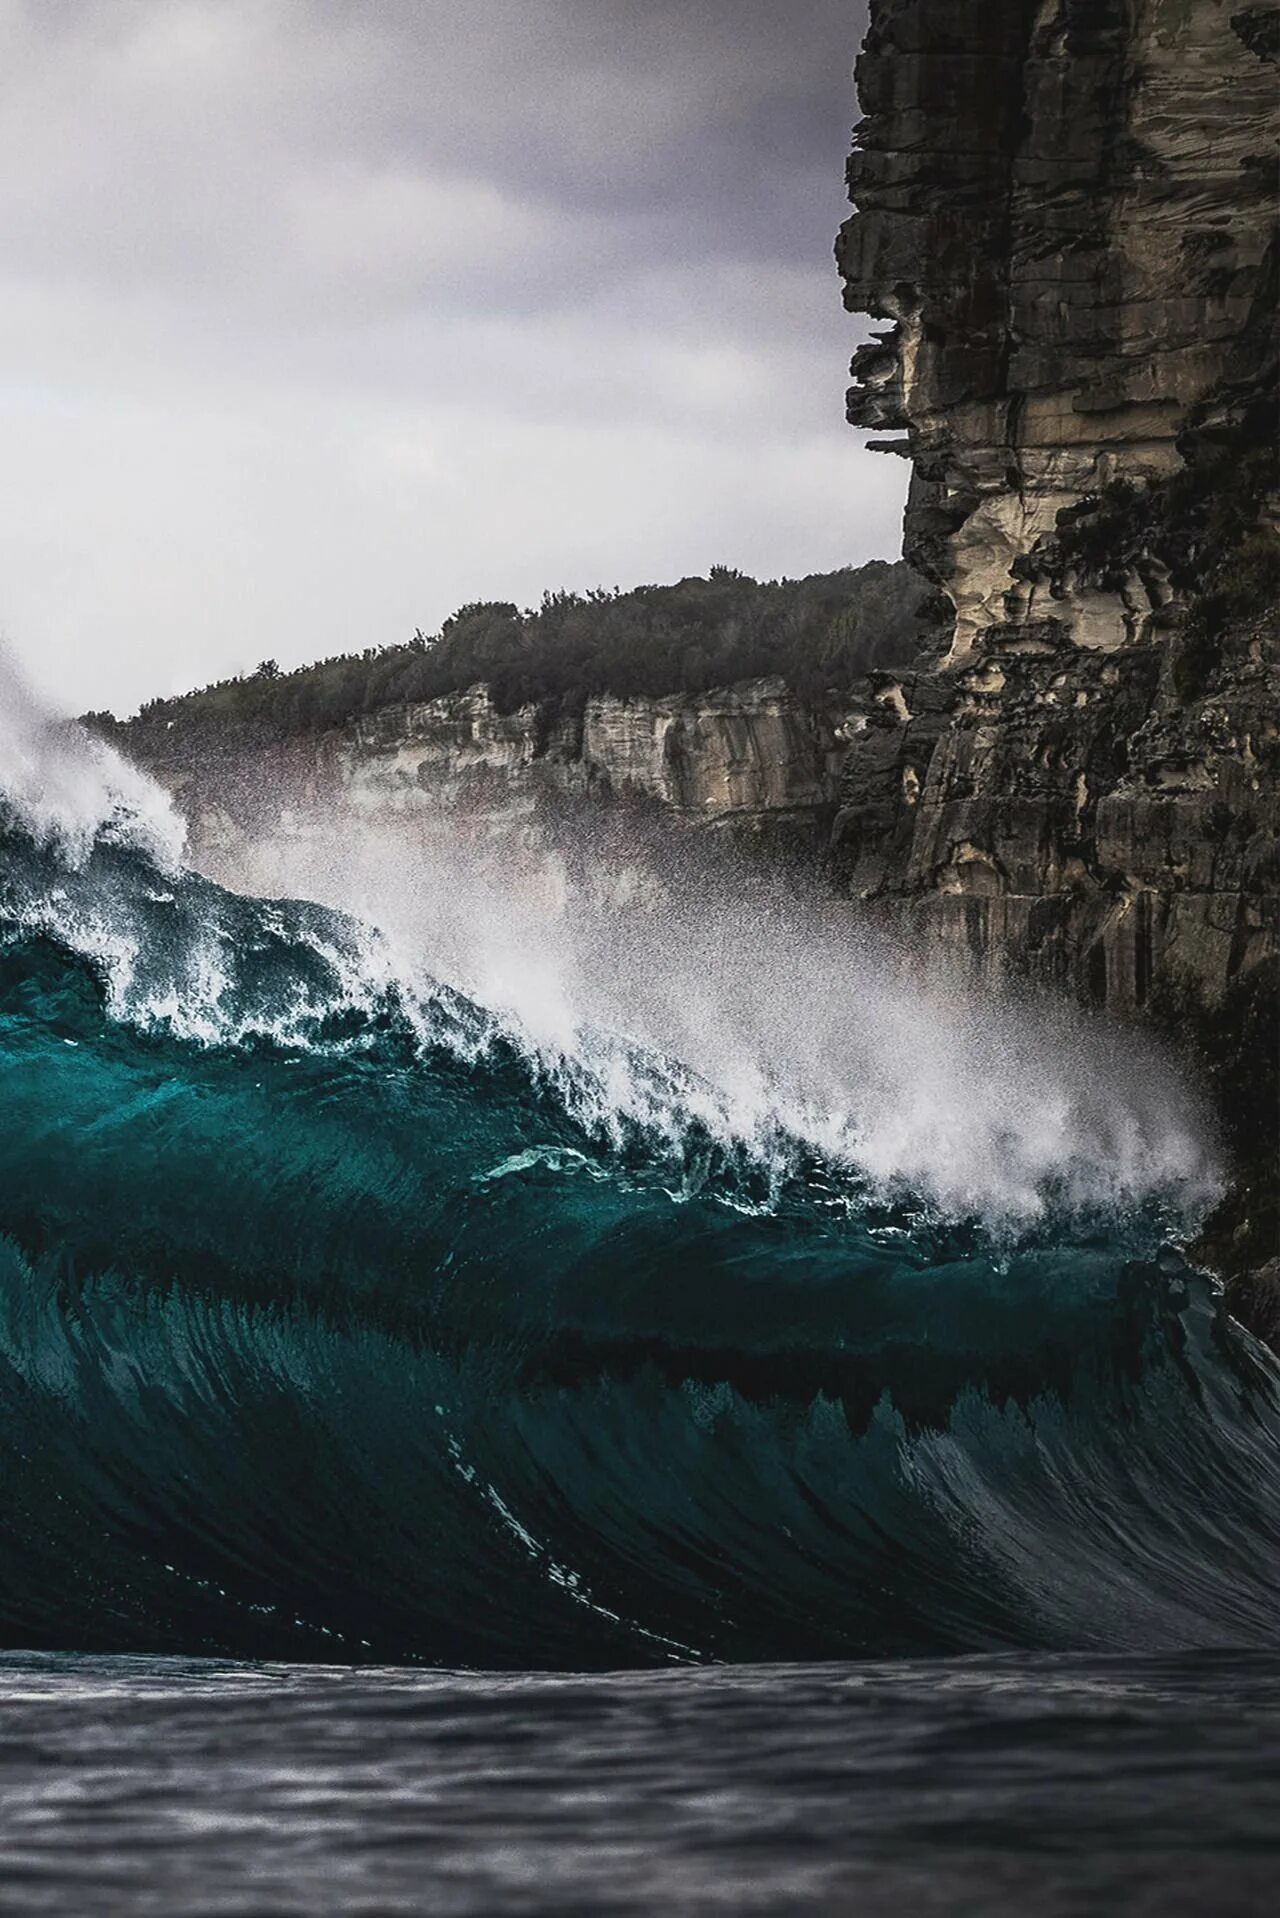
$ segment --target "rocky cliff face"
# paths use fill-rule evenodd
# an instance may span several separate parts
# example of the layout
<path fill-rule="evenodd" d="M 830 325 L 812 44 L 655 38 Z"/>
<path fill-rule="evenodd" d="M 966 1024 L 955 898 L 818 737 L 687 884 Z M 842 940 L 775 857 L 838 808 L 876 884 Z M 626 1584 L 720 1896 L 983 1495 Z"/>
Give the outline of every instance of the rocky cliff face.
<path fill-rule="evenodd" d="M 700 695 L 639 698 L 592 697 L 580 716 L 549 723 L 534 706 L 500 713 L 483 686 L 428 702 L 386 706 L 337 730 L 282 742 L 244 738 L 234 731 L 194 744 L 185 732 L 168 752 L 169 734 L 128 740 L 129 749 L 174 791 L 188 820 L 195 857 L 220 876 L 234 872 L 240 854 L 258 838 L 303 829 L 311 810 L 340 808 L 356 820 L 408 819 L 417 825 L 537 837 L 539 816 L 579 799 L 608 798 L 651 803 L 691 821 L 758 834 L 784 830 L 820 846 L 829 830 L 850 729 L 865 722 L 833 701 L 822 709 L 801 705 L 780 681 L 761 680 Z"/>
<path fill-rule="evenodd" d="M 1060 985 L 1121 1012 L 1153 1015 L 1193 1044 L 1217 1095 L 1238 1184 L 1207 1230 L 1202 1253 L 1230 1277 L 1234 1310 L 1274 1343 L 1280 1318 L 1280 594 L 1278 511 L 1276 161 L 1280 8 L 1211 0 L 875 0 L 857 78 L 864 111 L 849 175 L 856 210 L 837 247 L 851 308 L 891 322 L 854 360 L 849 417 L 913 461 L 904 550 L 941 591 L 938 655 L 882 692 L 846 761 L 834 847 L 846 884 L 924 943 Z"/>
<path fill-rule="evenodd" d="M 907 546 L 955 606 L 952 658 L 999 640 L 1004 628 L 1050 626 L 1081 645 L 1111 650 L 1148 637 L 1170 590 L 1160 564 L 1136 564 L 1106 587 L 1050 550 L 1060 513 L 1121 480 L 1149 486 L 1179 470 L 1187 427 L 1228 411 L 1259 377 L 1275 334 L 1276 8 L 1234 8 L 1224 0 L 876 0 L 857 79 L 865 113 L 849 175 L 858 214 L 842 233 L 841 258 L 851 306 L 894 323 L 855 359 L 854 421 L 903 433 L 915 475 L 907 526 Z"/>
<path fill-rule="evenodd" d="M 857 79 L 865 112 L 849 174 L 857 211 L 839 241 L 849 305 L 893 323 L 855 357 L 849 416 L 913 460 L 905 549 L 945 596 L 949 613 L 940 667 L 903 682 L 848 761 L 837 841 L 854 891 L 906 904 L 922 931 L 993 966 L 1013 963 L 1129 1011 L 1176 983 L 1214 1002 L 1280 943 L 1280 765 L 1275 466 L 1277 9 L 1186 0 L 877 0 Z"/>
<path fill-rule="evenodd" d="M 621 698 L 607 694 L 589 699 L 581 717 L 546 727 L 532 707 L 504 716 L 495 710 L 484 688 L 417 706 L 386 709 L 349 727 L 337 748 L 341 776 L 356 805 L 376 809 L 445 801 L 464 805 L 481 800 L 486 783 L 500 802 L 513 783 L 571 794 L 595 793 L 649 800 L 708 821 L 748 820 L 775 813 L 816 814 L 831 804 L 844 747 L 839 713 L 802 707 L 779 681 L 757 681 L 692 697 Z"/>

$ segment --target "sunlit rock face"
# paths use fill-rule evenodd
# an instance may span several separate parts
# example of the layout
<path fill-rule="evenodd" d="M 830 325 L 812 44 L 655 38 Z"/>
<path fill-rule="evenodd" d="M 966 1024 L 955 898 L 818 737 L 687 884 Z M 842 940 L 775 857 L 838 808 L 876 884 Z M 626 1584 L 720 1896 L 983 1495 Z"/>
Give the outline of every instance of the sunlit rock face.
<path fill-rule="evenodd" d="M 483 687 L 420 705 L 390 708 L 354 723 L 338 744 L 338 776 L 353 802 L 364 810 L 505 805 L 535 791 L 637 798 L 710 821 L 786 811 L 817 812 L 831 805 L 844 746 L 840 713 L 801 706 L 780 681 L 761 680 L 693 696 L 592 696 L 580 717 L 545 723 L 533 707 L 501 715 Z"/>
<path fill-rule="evenodd" d="M 1274 436 L 1278 9 L 1202 0 L 875 0 L 857 78 L 864 112 L 849 173 L 856 210 L 837 246 L 850 308 L 891 322 L 855 355 L 849 417 L 913 460 L 905 550 L 952 606 L 939 670 L 902 685 L 904 712 L 885 702 L 845 769 L 836 847 L 854 893 L 909 903 L 923 931 L 993 967 L 1010 963 L 1129 1010 L 1179 982 L 1214 1000 L 1280 942 L 1280 744 L 1274 561 L 1275 481 L 1262 471 Z M 1203 598 L 1204 587 L 1232 582 L 1230 551 L 1212 530 L 1219 486 L 1238 458 L 1257 479 L 1233 535 L 1258 592 Z"/>
<path fill-rule="evenodd" d="M 224 750 L 199 751 L 175 732 L 170 753 L 150 751 L 146 764 L 174 793 L 188 821 L 193 852 L 221 877 L 233 876 L 243 848 L 262 837 L 306 830 L 317 813 L 343 813 L 356 822 L 399 821 L 455 834 L 462 828 L 539 843 L 547 816 L 579 801 L 639 801 L 676 814 L 689 823 L 770 833 L 785 827 L 819 847 L 828 833 L 851 729 L 865 723 L 855 703 L 801 704 L 780 680 L 760 680 L 689 696 L 594 696 L 572 717 L 550 717 L 531 706 L 502 713 L 483 685 L 423 703 L 389 705 L 335 730 L 289 741 L 229 740 Z"/>
<path fill-rule="evenodd" d="M 1140 568 L 1106 592 L 1038 553 L 1063 508 L 1121 478 L 1147 483 L 1180 465 L 1178 438 L 1222 381 L 1254 372 L 1241 350 L 1258 304 L 1272 294 L 1266 271 L 1274 234 L 1277 67 L 1267 56 L 1266 7 L 1240 10 L 1218 0 L 878 0 L 857 72 L 864 117 L 849 172 L 858 214 L 845 228 L 839 250 L 851 308 L 890 320 L 893 327 L 856 357 L 849 415 L 858 425 L 904 433 L 916 470 L 907 522 L 908 551 L 955 603 L 954 656 L 963 656 L 1008 623 L 1058 622 L 1077 644 L 1113 649 L 1149 634 L 1151 613 L 1169 596 L 1161 573 Z"/>
<path fill-rule="evenodd" d="M 802 706 L 780 682 L 758 681 L 689 698 L 678 696 L 646 699 L 596 698 L 588 703 L 583 724 L 582 759 L 590 778 L 603 780 L 615 791 L 632 790 L 681 811 L 712 817 L 815 811 L 831 804 L 844 743 L 842 716 L 836 709 Z"/>

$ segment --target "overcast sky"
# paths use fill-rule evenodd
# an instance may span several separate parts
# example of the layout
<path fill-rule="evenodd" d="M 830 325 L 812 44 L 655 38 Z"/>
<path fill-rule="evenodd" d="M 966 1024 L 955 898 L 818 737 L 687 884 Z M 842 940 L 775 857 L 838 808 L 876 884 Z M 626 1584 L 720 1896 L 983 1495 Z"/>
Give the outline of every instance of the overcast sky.
<path fill-rule="evenodd" d="M 905 474 L 901 463 L 866 454 L 841 412 L 856 323 L 843 314 L 831 255 L 854 105 L 849 72 L 863 24 L 862 0 L 0 0 L 0 631 L 39 684 L 73 708 L 136 703 L 276 656 L 285 664 L 406 637 L 477 596 L 536 603 L 543 589 L 673 579 L 721 561 L 769 578 L 896 552 Z"/>

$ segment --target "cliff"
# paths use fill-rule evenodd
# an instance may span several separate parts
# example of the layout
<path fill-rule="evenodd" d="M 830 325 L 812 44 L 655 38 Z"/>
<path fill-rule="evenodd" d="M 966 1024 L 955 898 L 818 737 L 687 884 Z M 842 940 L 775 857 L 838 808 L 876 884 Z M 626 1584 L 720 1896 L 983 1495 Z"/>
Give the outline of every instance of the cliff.
<path fill-rule="evenodd" d="M 899 736 L 849 760 L 839 838 L 854 890 L 910 898 L 924 931 L 994 964 L 1013 961 L 1130 1012 L 1175 978 L 1219 1001 L 1234 979 L 1277 947 L 1280 865 L 1275 424 L 1276 332 L 1276 9 L 1234 12 L 1213 0 L 877 0 L 857 76 L 865 113 L 849 175 L 858 209 L 838 247 L 850 305 L 894 322 L 854 358 L 853 421 L 899 432 L 914 469 L 904 535 L 908 555 L 943 591 L 951 612 L 941 669 L 883 711 Z"/>
<path fill-rule="evenodd" d="M 418 707 L 388 708 L 352 724 L 338 747 L 339 776 L 358 809 L 393 810 L 426 802 L 465 806 L 481 801 L 484 788 L 505 796 L 514 784 L 553 792 L 642 799 L 709 821 L 748 821 L 778 813 L 813 816 L 831 805 L 845 751 L 841 715 L 837 707 L 802 706 L 777 680 L 761 680 L 692 697 L 597 695 L 587 700 L 581 716 L 545 726 L 533 707 L 501 715 L 483 686 Z"/>
<path fill-rule="evenodd" d="M 1116 1009 L 1190 1021 L 1203 1034 L 1225 1107 L 1256 1190 L 1232 1232 L 1255 1260 L 1266 1248 L 1262 1183 L 1275 1187 L 1275 965 L 1280 946 L 1280 569 L 1276 419 L 1276 154 L 1280 9 L 1197 0 L 876 0 L 856 76 L 864 113 L 848 175 L 856 212 L 837 244 L 849 308 L 890 322 L 854 356 L 849 418 L 913 461 L 904 551 L 940 591 L 945 618 L 935 661 L 900 680 L 848 757 L 835 838 L 845 884 L 926 941 L 966 953 L 987 970 L 1015 967 Z"/>
<path fill-rule="evenodd" d="M 1274 369 L 1276 281 L 1276 8 L 1234 9 L 1222 0 L 875 0 L 856 79 L 865 113 L 848 177 L 858 213 L 841 234 L 840 259 L 852 308 L 893 322 L 854 359 L 853 421 L 902 433 L 915 470 L 906 529 L 907 555 L 943 587 L 954 608 L 951 660 L 1030 630 L 1106 651 L 1148 639 L 1171 595 L 1167 568 L 1153 553 L 1135 553 L 1107 580 L 1056 550 L 1059 516 L 1118 482 L 1158 486 L 1185 466 L 1188 430 L 1221 434 L 1241 419 Z"/>
<path fill-rule="evenodd" d="M 338 809 L 354 820 L 406 820 L 425 830 L 476 831 L 536 838 L 540 819 L 581 800 L 612 799 L 652 804 L 697 823 L 822 847 L 829 832 L 850 730 L 866 722 L 854 701 L 801 702 L 778 680 L 765 679 L 695 695 L 592 696 L 579 713 L 553 720 L 533 704 L 503 713 L 483 684 L 429 701 L 388 704 L 321 733 L 270 738 L 251 736 L 241 727 L 211 728 L 196 751 L 188 728 L 123 729 L 127 747 L 174 792 L 188 820 L 193 853 L 216 876 L 235 875 L 248 848 L 261 839 L 304 830 L 313 811 Z"/>
<path fill-rule="evenodd" d="M 828 835 L 849 728 L 863 723 L 855 690 L 868 670 L 909 659 L 919 646 L 922 581 L 902 562 L 875 561 L 829 574 L 761 583 L 724 566 L 665 587 L 545 595 L 539 609 L 523 612 L 506 602 L 476 602 L 459 609 L 436 636 L 346 654 L 286 673 L 269 660 L 256 671 L 176 698 L 152 700 L 128 723 L 97 713 L 87 721 L 172 787 L 189 819 L 195 853 L 232 877 L 237 853 L 253 842 L 296 829 L 320 808 L 412 820 L 425 830 L 455 831 L 463 819 L 497 833 L 514 821 L 529 838 L 534 812 L 601 796 L 644 802 L 692 820 L 819 846 Z"/>

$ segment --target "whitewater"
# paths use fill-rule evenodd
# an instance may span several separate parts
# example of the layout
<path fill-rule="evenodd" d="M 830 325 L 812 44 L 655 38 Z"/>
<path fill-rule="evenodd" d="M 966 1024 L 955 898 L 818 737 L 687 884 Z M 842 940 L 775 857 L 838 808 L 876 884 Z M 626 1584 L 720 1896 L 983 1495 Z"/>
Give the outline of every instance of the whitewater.
<path fill-rule="evenodd" d="M 0 1378 L 0 1634 L 10 1647 L 542 1670 L 913 1654 L 1273 1646 L 1280 1511 L 1277 1368 L 1178 1249 L 1219 1186 L 1211 1132 L 1194 1091 L 1153 1048 L 1079 1016 L 906 971 L 834 907 L 747 881 L 732 862 L 631 912 L 559 879 L 553 909 L 458 868 L 399 872 L 347 848 L 343 882 L 382 923 L 312 901 L 230 892 L 190 869 L 172 804 L 145 776 L 5 683 L 0 730 Z"/>

